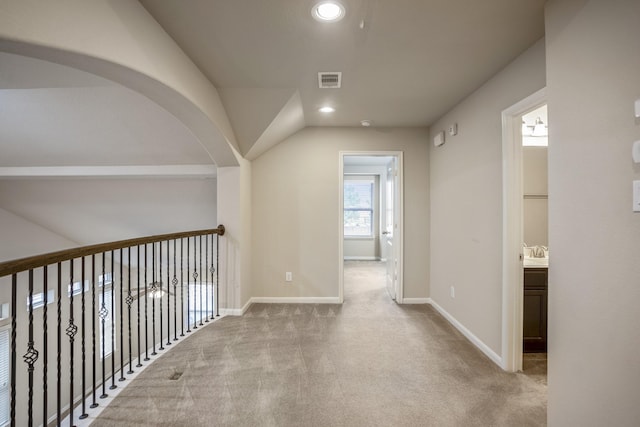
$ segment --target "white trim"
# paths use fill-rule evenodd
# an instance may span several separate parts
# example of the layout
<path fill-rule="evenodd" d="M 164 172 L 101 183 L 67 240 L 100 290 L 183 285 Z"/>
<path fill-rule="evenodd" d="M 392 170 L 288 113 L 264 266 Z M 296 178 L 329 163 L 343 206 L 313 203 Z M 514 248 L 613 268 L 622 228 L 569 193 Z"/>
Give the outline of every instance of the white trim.
<path fill-rule="evenodd" d="M 398 271 L 396 297 L 396 303 L 403 304 L 403 257 L 404 235 L 403 227 L 404 209 L 404 184 L 403 155 L 403 151 L 339 151 L 339 205 L 338 218 L 343 218 L 344 210 L 344 156 L 374 156 L 397 157 L 398 188 L 399 208 L 400 212 L 397 216 L 399 253 L 398 254 Z M 342 304 L 344 301 L 344 232 L 343 220 L 339 221 L 338 258 L 338 271 L 339 275 L 338 280 L 338 303 Z"/>
<path fill-rule="evenodd" d="M 341 304 L 339 297 L 252 297 L 250 303 L 260 303 L 299 304 Z"/>
<path fill-rule="evenodd" d="M 523 234 L 522 199 L 523 194 L 522 181 L 522 162 L 521 117 L 528 112 L 546 103 L 546 88 L 545 87 L 501 112 L 502 113 L 503 214 L 502 275 L 502 368 L 507 371 L 514 372 L 522 370 L 523 288 L 523 267 L 520 258 L 522 251 Z"/>
<path fill-rule="evenodd" d="M 224 315 L 233 316 L 240 316 L 244 315 L 249 308 L 252 303 L 253 303 L 253 299 L 251 297 L 245 304 L 242 308 L 238 309 L 236 309 L 220 308 L 220 314 L 224 316 Z"/>
<path fill-rule="evenodd" d="M 430 298 L 403 298 L 403 300 L 402 304 L 432 304 L 432 299 Z"/>
<path fill-rule="evenodd" d="M 399 212 L 393 212 L 397 219 L 398 235 L 398 271 L 396 295 L 396 302 L 400 304 L 404 304 L 404 166 L 403 153 L 400 151 L 397 157 L 398 161 L 397 167 L 398 203 Z"/>
<path fill-rule="evenodd" d="M 344 260 L 347 261 L 380 261 L 380 257 L 370 256 L 344 256 Z"/>
<path fill-rule="evenodd" d="M 215 178 L 217 173 L 217 169 L 215 165 L 130 165 L 128 166 L 63 166 L 41 167 L 0 167 L 0 178 L 64 178 L 103 177 L 120 177 L 124 178 L 143 177 L 186 177 Z"/>
<path fill-rule="evenodd" d="M 243 309 L 225 309 L 221 308 L 220 310 L 220 314 L 223 316 L 242 316 L 244 313 Z"/>
<path fill-rule="evenodd" d="M 342 151 L 339 154 L 339 194 L 338 215 L 339 221 L 338 256 L 338 299 L 341 304 L 344 302 L 344 238 L 345 240 L 344 231 L 344 155 Z"/>
<path fill-rule="evenodd" d="M 499 366 L 502 366 L 502 358 L 464 326 L 456 319 L 434 301 L 429 303 L 448 321 L 481 351 L 495 363 Z"/>

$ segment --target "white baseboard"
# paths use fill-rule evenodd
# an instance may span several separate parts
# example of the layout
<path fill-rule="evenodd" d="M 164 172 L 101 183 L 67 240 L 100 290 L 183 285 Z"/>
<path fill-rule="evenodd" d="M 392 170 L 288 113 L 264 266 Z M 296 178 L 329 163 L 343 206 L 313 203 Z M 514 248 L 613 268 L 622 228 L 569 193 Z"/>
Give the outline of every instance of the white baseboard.
<path fill-rule="evenodd" d="M 404 297 L 402 301 L 402 304 L 431 304 L 432 302 L 431 298 L 408 298 Z"/>
<path fill-rule="evenodd" d="M 370 256 L 345 256 L 342 258 L 346 261 L 380 261 L 380 257 Z"/>
<path fill-rule="evenodd" d="M 482 341 L 450 314 L 435 302 L 431 299 L 430 304 L 471 342 L 481 351 L 502 369 L 502 357 L 497 354 Z"/>
<path fill-rule="evenodd" d="M 238 309 L 234 309 L 222 308 L 220 309 L 220 313 L 221 315 L 234 316 L 242 316 L 248 309 L 252 303 L 252 299 L 249 299 L 245 305 L 242 308 Z"/>
<path fill-rule="evenodd" d="M 287 303 L 304 304 L 339 304 L 340 302 L 338 297 L 254 297 L 249 301 L 252 303 L 282 303 L 289 304 Z"/>

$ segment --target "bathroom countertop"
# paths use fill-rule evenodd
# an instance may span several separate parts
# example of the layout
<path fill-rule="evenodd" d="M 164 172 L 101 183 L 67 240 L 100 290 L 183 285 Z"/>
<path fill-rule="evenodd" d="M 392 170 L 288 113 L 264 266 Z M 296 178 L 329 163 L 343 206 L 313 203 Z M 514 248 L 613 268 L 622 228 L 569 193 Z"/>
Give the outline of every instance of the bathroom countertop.
<path fill-rule="evenodd" d="M 523 264 L 524 268 L 548 268 L 549 258 L 542 258 L 524 257 L 524 259 Z"/>

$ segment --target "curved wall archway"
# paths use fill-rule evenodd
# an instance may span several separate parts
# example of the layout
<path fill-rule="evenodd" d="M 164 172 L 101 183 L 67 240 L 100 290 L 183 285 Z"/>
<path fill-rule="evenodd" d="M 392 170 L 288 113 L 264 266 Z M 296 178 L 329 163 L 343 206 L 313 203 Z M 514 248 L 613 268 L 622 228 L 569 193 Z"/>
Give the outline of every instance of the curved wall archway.
<path fill-rule="evenodd" d="M 123 85 L 149 98 L 178 118 L 194 135 L 201 143 L 218 167 L 238 165 L 238 149 L 232 129 L 215 87 L 207 80 L 197 68 L 139 3 L 99 1 L 93 2 L 71 1 L 64 4 L 35 4 L 31 2 L 8 1 L 0 12 L 0 51 L 37 58 L 83 70 Z"/>

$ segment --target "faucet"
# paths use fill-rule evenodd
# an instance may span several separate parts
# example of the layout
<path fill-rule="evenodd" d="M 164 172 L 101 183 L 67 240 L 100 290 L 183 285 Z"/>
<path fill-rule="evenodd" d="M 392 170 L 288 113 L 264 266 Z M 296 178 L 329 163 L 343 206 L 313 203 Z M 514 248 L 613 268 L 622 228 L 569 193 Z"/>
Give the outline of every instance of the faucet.
<path fill-rule="evenodd" d="M 545 258 L 545 251 L 548 251 L 547 247 L 538 245 L 532 248 L 531 247 L 531 251 L 532 257 L 539 258 Z"/>

